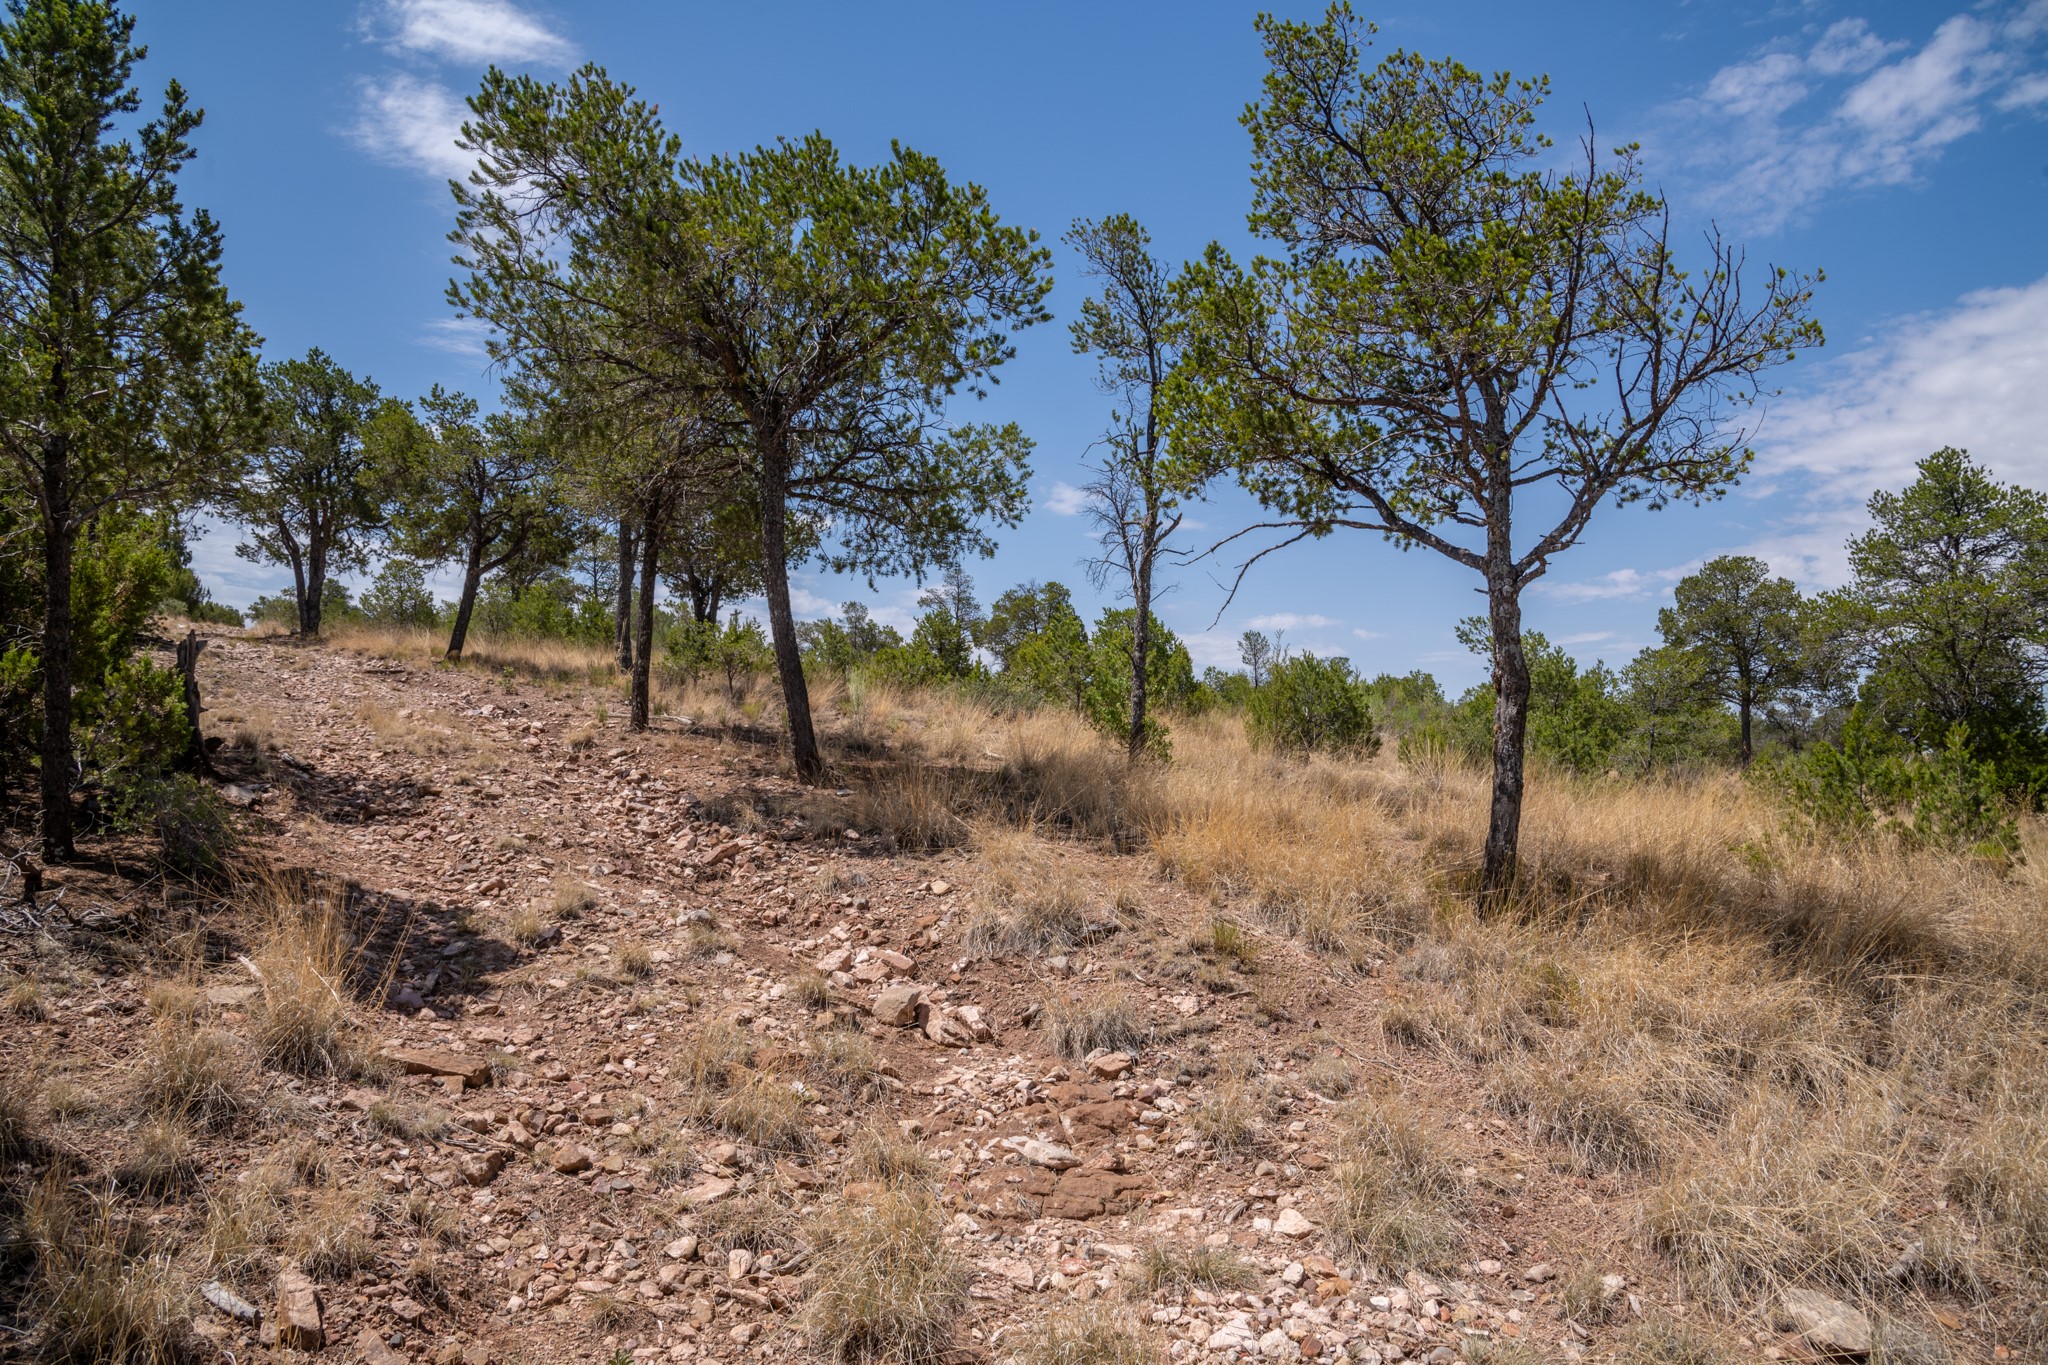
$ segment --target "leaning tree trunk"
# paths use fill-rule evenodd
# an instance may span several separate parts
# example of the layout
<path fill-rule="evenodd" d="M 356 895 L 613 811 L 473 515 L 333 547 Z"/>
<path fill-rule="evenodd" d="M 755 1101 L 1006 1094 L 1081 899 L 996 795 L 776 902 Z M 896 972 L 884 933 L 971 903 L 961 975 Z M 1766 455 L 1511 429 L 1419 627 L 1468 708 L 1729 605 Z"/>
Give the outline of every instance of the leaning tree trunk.
<path fill-rule="evenodd" d="M 794 766 L 798 780 L 814 786 L 822 781 L 824 769 L 815 733 L 791 605 L 787 563 L 786 476 L 782 450 L 761 450 L 762 541 L 764 592 L 768 603 L 773 646 L 788 718 Z"/>
<path fill-rule="evenodd" d="M 308 549 L 305 585 L 298 604 L 301 635 L 309 638 L 318 636 L 321 631 L 327 573 L 326 548 L 315 541 Z"/>
<path fill-rule="evenodd" d="M 1509 566 L 1497 565 L 1489 569 L 1489 602 L 1492 631 L 1493 679 L 1496 697 L 1493 745 L 1493 781 L 1488 832 L 1484 850 L 1480 890 L 1482 910 L 1497 908 L 1506 900 L 1516 874 L 1520 817 L 1523 797 L 1525 745 L 1531 680 L 1522 641 L 1518 591 Z"/>
<path fill-rule="evenodd" d="M 631 673 L 633 664 L 632 609 L 634 583 L 635 537 L 629 522 L 621 518 L 617 533 L 618 551 L 615 596 L 615 653 L 617 666 L 621 672 Z"/>
<path fill-rule="evenodd" d="M 463 583 L 446 655 L 450 659 L 459 659 L 464 648 L 480 586 L 482 571 L 482 545 L 473 539 L 467 552 Z"/>
<path fill-rule="evenodd" d="M 657 581 L 661 517 L 651 509 L 644 521 L 639 546 L 640 590 L 635 606 L 635 638 L 630 667 L 631 674 L 630 729 L 645 731 L 650 723 L 651 659 L 653 643 L 655 604 L 653 586 Z"/>
<path fill-rule="evenodd" d="M 51 440 L 45 453 L 44 486 L 46 583 L 41 665 L 44 685 L 44 709 L 40 751 L 40 782 L 43 860 L 62 863 L 75 857 L 71 800 L 72 768 L 72 672 L 74 649 L 72 597 L 73 554 L 76 530 L 70 523 L 69 476 L 67 438 L 60 435 Z"/>

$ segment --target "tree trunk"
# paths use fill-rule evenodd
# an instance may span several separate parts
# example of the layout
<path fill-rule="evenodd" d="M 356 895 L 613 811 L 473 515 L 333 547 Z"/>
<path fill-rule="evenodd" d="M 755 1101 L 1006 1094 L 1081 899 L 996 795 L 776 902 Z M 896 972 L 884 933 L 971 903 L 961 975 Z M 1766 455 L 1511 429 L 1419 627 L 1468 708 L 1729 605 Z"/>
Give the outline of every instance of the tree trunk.
<path fill-rule="evenodd" d="M 1149 550 L 1141 558 L 1138 572 L 1135 576 L 1133 597 L 1134 605 L 1131 705 L 1127 738 L 1127 760 L 1134 764 L 1142 758 L 1146 747 L 1146 727 L 1148 696 L 1148 669 L 1151 626 L 1149 607 L 1151 592 L 1152 565 Z"/>
<path fill-rule="evenodd" d="M 1753 756 L 1752 733 L 1752 699 L 1746 694 L 1741 699 L 1739 705 L 1740 727 L 1740 758 L 1741 766 L 1746 769 L 1750 764 Z"/>
<path fill-rule="evenodd" d="M 661 517 L 651 509 L 645 520 L 639 544 L 640 572 L 639 595 L 635 605 L 635 639 L 631 661 L 631 677 L 630 728 L 637 731 L 647 730 L 650 718 L 651 665 L 655 608 L 655 595 L 653 588 L 657 581 Z"/>
<path fill-rule="evenodd" d="M 622 518 L 618 527 L 618 559 L 615 589 L 615 651 L 617 666 L 621 672 L 631 673 L 633 664 L 632 609 L 634 583 L 635 537 L 629 522 Z"/>
<path fill-rule="evenodd" d="M 814 786 L 822 781 L 824 769 L 814 729 L 791 605 L 787 566 L 785 469 L 780 449 L 760 451 L 764 591 L 769 609 L 772 640 L 789 723 L 794 765 L 798 780 Z"/>
<path fill-rule="evenodd" d="M 205 746 L 200 720 L 203 709 L 197 675 L 198 660 L 206 642 L 197 637 L 196 632 L 189 630 L 176 649 L 176 665 L 182 681 L 182 697 L 185 709 L 187 737 L 186 750 L 179 765 L 183 770 L 210 777 L 216 776 Z"/>
<path fill-rule="evenodd" d="M 1481 911 L 1498 908 L 1506 899 L 1515 879 L 1524 778 L 1524 756 L 1531 680 L 1522 642 L 1518 589 L 1510 566 L 1498 562 L 1489 572 L 1489 604 L 1492 633 L 1493 679 L 1496 695 L 1493 747 L 1493 778 L 1490 819 L 1484 851 L 1481 881 Z"/>
<path fill-rule="evenodd" d="M 473 539 L 467 553 L 463 583 L 446 655 L 450 659 L 459 659 L 462 654 L 479 590 L 482 569 L 481 562 L 482 545 Z"/>
<path fill-rule="evenodd" d="M 326 548 L 316 542 L 308 548 L 305 584 L 299 601 L 300 635 L 307 637 L 317 637 L 321 632 L 326 576 Z"/>
<path fill-rule="evenodd" d="M 60 435 L 51 440 L 45 454 L 44 486 L 46 590 L 41 661 L 44 687 L 44 711 L 40 750 L 40 779 L 43 861 L 64 863 L 75 857 L 71 800 L 72 772 L 73 560 L 76 532 L 70 521 L 69 476 L 67 438 Z"/>

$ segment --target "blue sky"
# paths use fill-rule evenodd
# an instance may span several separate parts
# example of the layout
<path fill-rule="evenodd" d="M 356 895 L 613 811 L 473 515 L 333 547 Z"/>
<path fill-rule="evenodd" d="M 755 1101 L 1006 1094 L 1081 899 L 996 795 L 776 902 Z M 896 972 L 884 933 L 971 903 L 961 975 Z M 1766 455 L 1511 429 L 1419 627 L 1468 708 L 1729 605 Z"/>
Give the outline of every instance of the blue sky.
<path fill-rule="evenodd" d="M 1244 249 L 1248 145 L 1237 118 L 1263 73 L 1251 6 L 1194 3 L 1105 5 L 516 3 L 509 0 L 139 1 L 145 94 L 175 76 L 208 112 L 185 197 L 223 221 L 230 283 L 273 359 L 319 347 L 403 397 L 440 383 L 492 397 L 477 335 L 443 304 L 461 102 L 488 63 L 557 76 L 588 59 L 641 88 L 694 153 L 725 152 L 820 128 L 852 159 L 874 161 L 898 138 L 987 187 L 1001 215 L 1056 240 L 1075 217 L 1133 212 L 1172 260 L 1216 239 Z M 2006 480 L 2048 485 L 2048 0 L 1901 4 L 1735 0 L 1711 4 L 1593 3 L 1558 5 L 1404 3 L 1359 11 L 1380 24 L 1382 44 L 1553 79 L 1552 131 L 1571 138 L 1590 110 L 1603 144 L 1635 139 L 1684 230 L 1717 223 L 1763 262 L 1827 269 L 1819 306 L 1830 344 L 1783 371 L 1758 433 L 1756 471 L 1727 499 L 1700 509 L 1606 511 L 1527 597 L 1527 619 L 1585 659 L 1621 663 L 1654 637 L 1655 612 L 1677 577 L 1714 553 L 1756 552 L 1809 588 L 1835 584 L 1869 492 L 1908 481 L 1913 461 L 1942 444 L 1964 445 Z M 1343 533 L 1265 560 L 1218 622 L 1225 564 L 1188 568 L 1160 611 L 1204 663 L 1233 663 L 1239 630 L 1284 628 L 1289 644 L 1348 655 L 1367 672 L 1429 667 L 1455 687 L 1478 678 L 1450 628 L 1480 606 L 1474 575 L 1438 557 Z M 1078 563 L 1092 548 L 1072 493 L 1107 407 L 1065 334 L 1086 285 L 1070 253 L 1056 245 L 1055 324 L 1030 331 L 979 418 L 1017 419 L 1037 441 L 1034 512 L 991 560 L 970 565 L 984 600 L 1026 578 L 1060 578 L 1095 603 Z M 284 580 L 233 556 L 234 531 L 216 527 L 197 548 L 198 567 L 221 600 L 239 604 Z M 859 596 L 900 624 L 913 612 L 916 588 L 802 573 L 800 613 Z M 1255 515 L 1227 488 L 1195 515 L 1211 538 Z"/>

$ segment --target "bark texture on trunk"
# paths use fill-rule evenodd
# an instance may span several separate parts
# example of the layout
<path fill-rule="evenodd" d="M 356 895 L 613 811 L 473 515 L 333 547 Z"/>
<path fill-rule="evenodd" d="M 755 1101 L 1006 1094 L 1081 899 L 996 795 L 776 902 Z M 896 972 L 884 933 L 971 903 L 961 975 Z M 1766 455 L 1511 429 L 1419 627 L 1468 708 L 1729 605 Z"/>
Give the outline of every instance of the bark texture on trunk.
<path fill-rule="evenodd" d="M 481 545 L 473 540 L 466 557 L 463 585 L 445 656 L 451 659 L 460 659 L 470 626 L 482 576 Z"/>
<path fill-rule="evenodd" d="M 47 444 L 44 463 L 45 557 L 46 576 L 42 650 L 44 709 L 40 749 L 40 783 L 43 861 L 64 862 L 75 857 L 71 800 L 72 774 L 72 675 L 75 644 L 72 599 L 73 558 L 76 530 L 70 523 L 68 439 L 60 434 Z"/>
<path fill-rule="evenodd" d="M 182 680 L 182 695 L 186 714 L 187 746 L 180 765 L 184 770 L 210 777 L 215 774 L 205 747 L 200 718 L 203 709 L 197 675 L 198 660 L 206 642 L 197 637 L 196 632 L 190 630 L 176 648 L 176 666 Z"/>
<path fill-rule="evenodd" d="M 1510 572 L 1502 565 L 1489 573 L 1489 602 L 1492 633 L 1493 679 L 1496 695 L 1493 743 L 1493 779 L 1488 832 L 1484 850 L 1481 883 L 1482 909 L 1496 908 L 1506 900 L 1516 874 L 1520 817 L 1523 798 L 1525 745 L 1531 680 L 1521 637 L 1521 618 L 1517 588 Z"/>
<path fill-rule="evenodd" d="M 815 785 L 822 780 L 824 769 L 813 725 L 790 599 L 787 559 L 786 465 L 781 450 L 761 451 L 761 495 L 764 592 L 768 602 L 773 646 L 789 723 L 793 760 L 798 780 Z"/>
<path fill-rule="evenodd" d="M 630 673 L 633 665 L 632 609 L 636 552 L 636 541 L 631 524 L 622 518 L 617 529 L 618 557 L 615 591 L 615 651 L 617 667 L 623 672 Z"/>
<path fill-rule="evenodd" d="M 651 660 L 653 641 L 655 604 L 652 586 L 656 581 L 660 540 L 658 519 L 650 514 L 639 547 L 640 569 L 640 590 L 635 606 L 635 636 L 631 668 L 630 728 L 637 731 L 647 730 L 650 720 Z"/>
<path fill-rule="evenodd" d="M 1151 629 L 1149 606 L 1151 594 L 1152 561 L 1149 552 L 1141 557 L 1134 593 L 1135 613 L 1133 627 L 1132 691 L 1127 740 L 1127 759 L 1135 764 L 1143 757 L 1146 747 L 1146 726 L 1148 699 L 1148 666 Z"/>

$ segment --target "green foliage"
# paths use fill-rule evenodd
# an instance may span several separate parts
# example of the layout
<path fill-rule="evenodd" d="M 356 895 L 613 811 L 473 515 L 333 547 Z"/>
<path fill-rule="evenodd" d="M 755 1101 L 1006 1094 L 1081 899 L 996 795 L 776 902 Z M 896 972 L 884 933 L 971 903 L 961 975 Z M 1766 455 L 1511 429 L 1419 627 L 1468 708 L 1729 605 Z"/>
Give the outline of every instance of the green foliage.
<path fill-rule="evenodd" d="M 1106 611 L 1099 619 L 1088 642 L 1088 675 L 1082 691 L 1082 711 L 1089 721 L 1111 736 L 1125 738 L 1129 729 L 1135 613 L 1129 608 Z M 1145 718 L 1145 750 L 1161 758 L 1171 753 L 1167 730 L 1156 713 L 1186 706 L 1198 695 L 1191 657 L 1179 638 L 1154 616 L 1150 626 L 1146 664 L 1146 679 L 1150 708 Z"/>
<path fill-rule="evenodd" d="M 985 622 L 973 593 L 972 579 L 956 566 L 949 566 L 940 582 L 925 589 L 918 600 L 924 609 L 918 618 L 908 647 L 923 681 L 966 679 L 976 672 L 975 646 Z"/>
<path fill-rule="evenodd" d="M 1058 584 L 1049 584 L 1041 591 L 1045 600 L 1035 630 L 1013 640 L 1005 654 L 1005 677 L 1028 697 L 1080 711 L 1088 705 L 1089 686 L 1095 655 L 1089 635 L 1066 590 Z"/>
<path fill-rule="evenodd" d="M 1643 650 L 1621 675 L 1627 727 L 1615 757 L 1616 766 L 1642 772 L 1689 763 L 1721 761 L 1741 750 L 1738 719 L 1717 703 L 1714 689 L 1708 679 L 1709 660 L 1697 649 L 1667 646 Z"/>
<path fill-rule="evenodd" d="M 1377 750 L 1369 699 L 1347 658 L 1319 659 L 1309 652 L 1279 659 L 1268 666 L 1266 682 L 1251 692 L 1248 711 L 1249 732 L 1255 743 L 1282 750 L 1309 753 L 1352 754 Z"/>
<path fill-rule="evenodd" d="M 228 507 L 249 535 L 236 554 L 255 562 L 285 565 L 292 571 L 297 630 L 310 635 L 322 629 L 329 573 L 366 569 L 373 535 L 384 527 L 388 505 L 397 488 L 387 457 L 389 441 L 407 425 L 401 404 L 384 398 L 374 381 L 354 376 L 316 347 L 304 357 L 262 367 L 267 429 L 244 480 L 234 491 Z"/>
<path fill-rule="evenodd" d="M 692 620 L 678 621 L 664 635 L 664 667 L 670 674 L 694 682 L 706 673 L 721 676 L 729 693 L 736 698 L 742 694 L 741 682 L 774 669 L 772 646 L 758 621 L 744 620 L 735 610 L 724 626 Z"/>
<path fill-rule="evenodd" d="M 360 602 L 361 612 L 373 625 L 407 628 L 431 627 L 439 622 L 441 611 L 427 586 L 424 567 L 417 562 L 405 559 L 390 559 L 383 564 Z"/>
<path fill-rule="evenodd" d="M 1675 585 L 1673 606 L 1660 611 L 1658 625 L 1668 647 L 1690 652 L 1696 660 L 1697 684 L 1737 709 L 1741 727 L 1742 757 L 1746 763 L 1753 751 L 1751 724 L 1753 712 L 1780 699 L 1801 684 L 1805 674 L 1803 602 L 1795 586 L 1785 578 L 1769 578 L 1766 564 L 1751 556 L 1722 556 L 1710 561 Z"/>
<path fill-rule="evenodd" d="M 801 624 L 798 631 L 807 668 L 847 674 L 885 652 L 903 649 L 902 636 L 892 627 L 874 620 L 865 604 L 857 601 L 843 603 L 844 620 L 826 618 Z"/>
<path fill-rule="evenodd" d="M 2016 795 L 2048 790 L 2048 712 L 2044 712 L 2041 687 L 2048 682 L 2048 494 L 1996 482 L 1961 451 L 1948 447 L 1919 462 L 1917 480 L 1902 493 L 1878 492 L 1868 503 L 1874 527 L 1850 542 L 1851 583 L 1823 600 L 1821 631 L 1864 676 L 1860 693 L 1871 722 L 1926 750 L 1946 746 L 1955 726 L 1963 725 L 1974 757 L 1992 766 L 1999 788 Z"/>
<path fill-rule="evenodd" d="M 1756 778 L 1780 799 L 1795 827 L 1844 839 L 1884 833 L 1912 845 L 2007 856 L 2019 851 L 2017 828 L 1995 766 L 1974 756 L 1965 726 L 1952 726 L 1938 750 L 1921 751 L 1877 725 L 1868 708 L 1858 705 L 1846 720 L 1840 744 L 1816 743 L 1798 754 L 1759 765 Z"/>

